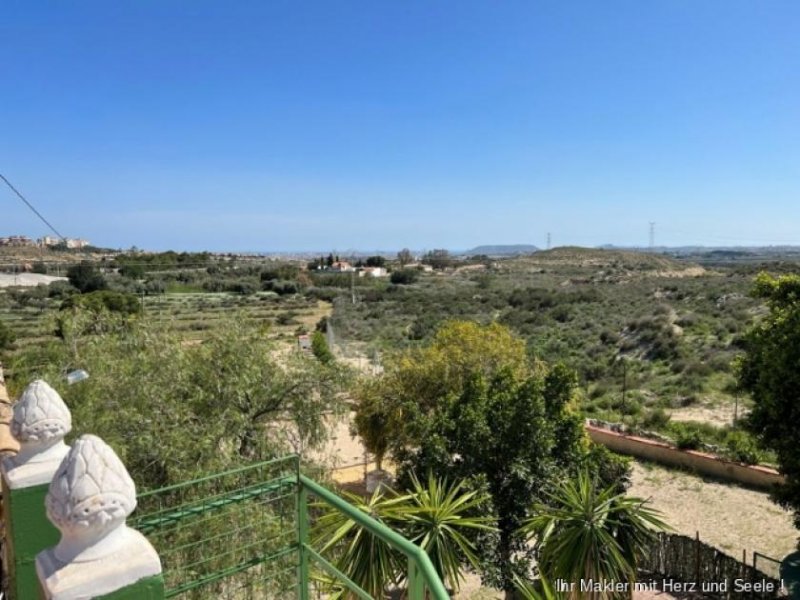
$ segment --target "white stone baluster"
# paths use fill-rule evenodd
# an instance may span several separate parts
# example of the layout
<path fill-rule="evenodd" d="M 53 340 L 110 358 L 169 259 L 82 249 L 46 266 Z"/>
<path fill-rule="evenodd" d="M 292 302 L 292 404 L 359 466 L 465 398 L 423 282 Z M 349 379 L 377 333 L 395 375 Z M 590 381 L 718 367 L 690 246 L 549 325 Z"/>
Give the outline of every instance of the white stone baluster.
<path fill-rule="evenodd" d="M 46 499 L 47 516 L 61 533 L 61 539 L 56 546 L 43 551 L 36 558 L 36 569 L 45 598 L 52 600 L 75 600 L 110 594 L 134 586 L 140 591 L 129 597 L 158 598 L 163 592 L 160 560 L 155 550 L 143 535 L 127 526 L 126 519 L 136 507 L 135 485 L 121 461 L 112 449 L 98 437 L 84 434 L 76 441 L 58 469 L 51 483 Z"/>
<path fill-rule="evenodd" d="M 48 483 L 69 449 L 63 440 L 72 427 L 71 414 L 60 396 L 52 387 L 42 380 L 36 380 L 27 386 L 20 398 L 14 406 L 10 427 L 11 433 L 21 447 L 16 455 L 4 459 L 2 467 L 8 488 L 15 489 Z"/>

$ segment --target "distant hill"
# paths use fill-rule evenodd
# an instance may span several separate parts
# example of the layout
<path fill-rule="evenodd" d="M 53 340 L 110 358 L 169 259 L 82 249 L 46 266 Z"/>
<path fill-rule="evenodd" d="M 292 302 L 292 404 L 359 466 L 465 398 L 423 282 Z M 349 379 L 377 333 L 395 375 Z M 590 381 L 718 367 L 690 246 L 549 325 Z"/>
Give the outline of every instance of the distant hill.
<path fill-rule="evenodd" d="M 515 244 L 511 245 L 484 245 L 475 247 L 469 250 L 464 251 L 462 254 L 470 256 L 475 255 L 500 256 L 512 256 L 532 253 L 539 250 L 536 246 L 528 244 Z"/>
<path fill-rule="evenodd" d="M 601 269 L 670 272 L 684 271 L 688 268 L 694 268 L 698 266 L 691 262 L 656 253 L 617 249 L 607 249 L 564 246 L 544 251 L 540 251 L 531 256 L 512 259 L 510 262 L 530 266 L 536 265 L 553 267 L 555 265 L 568 265 Z"/>

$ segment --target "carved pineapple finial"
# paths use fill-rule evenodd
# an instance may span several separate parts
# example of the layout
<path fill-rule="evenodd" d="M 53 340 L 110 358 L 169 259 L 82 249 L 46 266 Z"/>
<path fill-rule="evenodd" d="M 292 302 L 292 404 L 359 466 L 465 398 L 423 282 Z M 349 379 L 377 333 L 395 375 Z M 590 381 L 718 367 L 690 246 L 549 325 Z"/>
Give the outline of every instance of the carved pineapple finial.
<path fill-rule="evenodd" d="M 42 444 L 62 439 L 71 429 L 72 425 L 70 412 L 58 393 L 48 384 L 42 380 L 36 380 L 27 386 L 18 401 L 14 406 L 14 415 L 10 425 L 12 435 L 23 445 L 30 444 Z"/>
<path fill-rule="evenodd" d="M 47 517 L 62 533 L 58 544 L 39 553 L 36 558 L 36 569 L 44 598 L 52 600 L 82 600 L 107 595 L 126 588 L 125 597 L 146 598 L 163 597 L 163 580 L 157 577 L 161 572 L 161 564 L 157 552 L 142 534 L 128 527 L 125 522 L 136 506 L 135 485 L 122 462 L 110 446 L 95 435 L 83 435 L 75 441 L 53 476 L 45 501 Z"/>
<path fill-rule="evenodd" d="M 100 535 L 109 529 L 123 524 L 136 507 L 136 496 L 135 485 L 123 464 L 114 451 L 101 439 L 92 435 L 83 435 L 75 442 L 53 477 L 46 500 L 47 516 L 65 536 L 77 529 L 84 533 L 96 530 Z"/>
<path fill-rule="evenodd" d="M 18 447 L 18 454 L 3 459 L 0 468 L 10 488 L 14 489 L 49 483 L 54 473 L 69 449 L 63 441 L 72 426 L 70 411 L 57 392 L 43 380 L 36 380 L 27 386 L 20 398 L 13 406 L 13 413 L 9 425 L 9 431 Z"/>

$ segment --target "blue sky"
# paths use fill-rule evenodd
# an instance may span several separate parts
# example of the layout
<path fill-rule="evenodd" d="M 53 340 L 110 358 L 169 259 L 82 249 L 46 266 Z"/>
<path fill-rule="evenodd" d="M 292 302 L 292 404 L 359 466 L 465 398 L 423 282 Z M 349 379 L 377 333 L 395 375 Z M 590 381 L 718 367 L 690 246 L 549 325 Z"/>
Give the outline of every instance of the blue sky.
<path fill-rule="evenodd" d="M 648 222 L 654 221 L 659 245 L 800 243 L 800 2 L 711 0 L 374 2 L 218 1 L 45 2 L 6 0 L 0 22 L 0 169 L 66 236 L 87 237 L 100 246 L 160 249 L 262 250 L 465 248 L 484 243 L 531 243 L 543 246 L 549 231 L 555 245 L 648 244 Z M 8 190 L 0 190 L 0 234 L 42 235 L 47 231 Z"/>

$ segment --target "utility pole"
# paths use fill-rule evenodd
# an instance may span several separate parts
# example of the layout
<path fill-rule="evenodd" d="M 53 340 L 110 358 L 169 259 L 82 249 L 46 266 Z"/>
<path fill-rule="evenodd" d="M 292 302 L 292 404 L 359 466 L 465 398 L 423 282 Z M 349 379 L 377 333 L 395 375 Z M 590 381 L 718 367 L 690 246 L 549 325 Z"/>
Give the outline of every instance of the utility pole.
<path fill-rule="evenodd" d="M 621 410 L 624 418 L 626 403 L 627 378 L 627 360 L 623 358 L 622 360 L 623 374 L 622 397 L 622 401 Z"/>
<path fill-rule="evenodd" d="M 351 290 L 352 304 L 356 305 L 356 300 L 354 283 L 355 279 L 355 272 L 351 270 Z"/>
<path fill-rule="evenodd" d="M 547 234 L 546 248 L 548 251 L 551 247 L 551 234 L 549 231 Z"/>
<path fill-rule="evenodd" d="M 655 247 L 655 222 L 649 222 L 649 248 L 650 252 L 653 252 Z"/>

